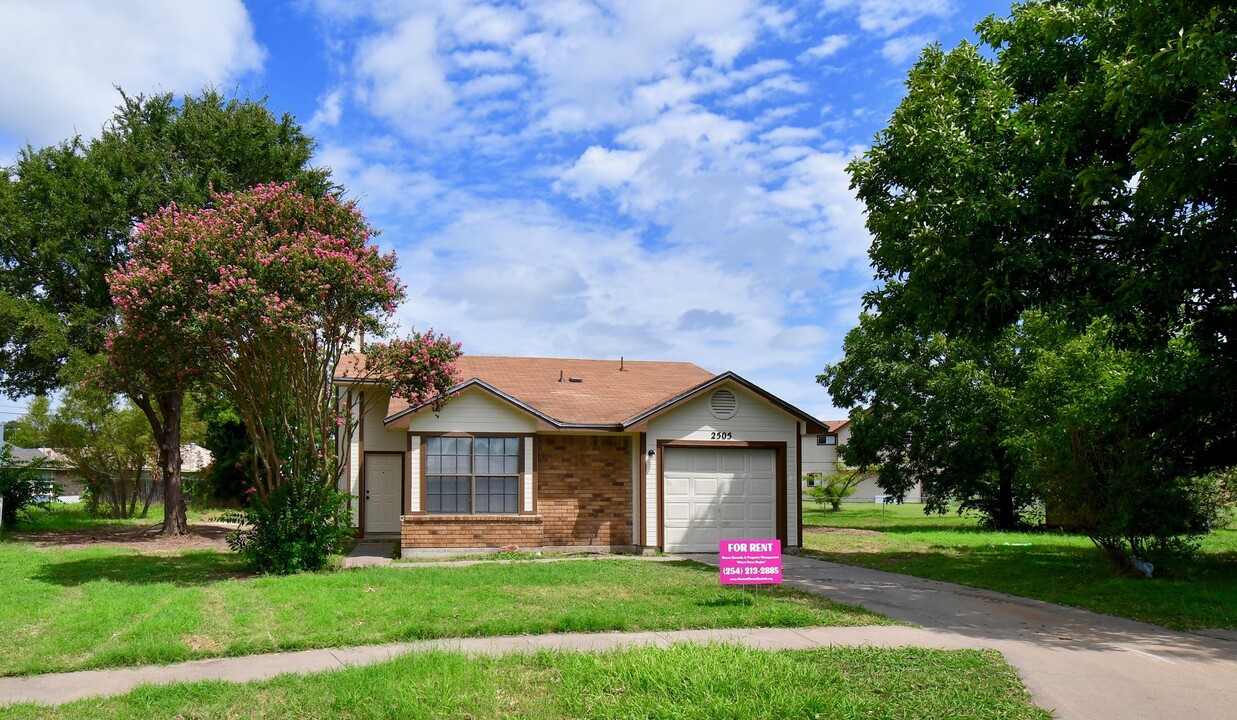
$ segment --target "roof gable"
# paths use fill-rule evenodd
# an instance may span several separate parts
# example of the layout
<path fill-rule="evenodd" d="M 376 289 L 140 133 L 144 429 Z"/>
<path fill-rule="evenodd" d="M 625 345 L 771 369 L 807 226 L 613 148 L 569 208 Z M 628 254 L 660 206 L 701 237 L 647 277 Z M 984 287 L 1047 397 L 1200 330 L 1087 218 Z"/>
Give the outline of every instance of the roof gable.
<path fill-rule="evenodd" d="M 714 377 L 712 373 L 691 363 L 679 362 L 534 358 L 465 355 L 457 361 L 457 372 L 465 381 L 456 387 L 456 391 L 469 387 L 479 387 L 555 426 L 619 429 L 627 419 Z M 402 398 L 392 398 L 387 411 L 388 421 L 417 410 Z M 346 367 L 355 367 L 359 364 L 353 358 Z"/>

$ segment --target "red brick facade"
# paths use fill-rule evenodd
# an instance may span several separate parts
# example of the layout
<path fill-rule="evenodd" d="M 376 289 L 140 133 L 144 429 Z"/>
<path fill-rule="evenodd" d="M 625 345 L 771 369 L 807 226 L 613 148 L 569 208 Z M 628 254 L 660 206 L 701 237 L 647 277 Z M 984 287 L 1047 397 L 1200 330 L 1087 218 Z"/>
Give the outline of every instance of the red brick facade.
<path fill-rule="evenodd" d="M 544 518 L 543 543 L 549 546 L 583 545 L 620 546 L 632 544 L 632 495 L 631 438 L 624 436 L 539 435 L 535 440 L 538 513 Z"/>
<path fill-rule="evenodd" d="M 416 514 L 403 516 L 401 524 L 401 546 L 408 549 L 493 548 L 514 545 L 522 548 L 548 546 L 627 546 L 632 544 L 632 498 L 631 439 L 625 436 L 587 436 L 537 436 L 534 440 L 536 500 L 536 512 L 528 515 L 456 515 Z"/>
<path fill-rule="evenodd" d="M 451 515 L 419 514 L 403 517 L 401 525 L 401 546 L 407 548 L 487 548 L 514 545 L 521 547 L 538 547 L 544 544 L 542 540 L 543 519 L 537 515 Z"/>

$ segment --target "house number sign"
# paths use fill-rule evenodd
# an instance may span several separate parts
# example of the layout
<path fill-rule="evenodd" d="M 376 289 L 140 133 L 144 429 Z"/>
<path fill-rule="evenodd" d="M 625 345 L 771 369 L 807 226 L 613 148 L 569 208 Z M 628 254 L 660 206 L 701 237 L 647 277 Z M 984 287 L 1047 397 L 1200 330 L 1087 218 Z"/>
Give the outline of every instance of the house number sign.
<path fill-rule="evenodd" d="M 711 431 L 710 434 L 710 439 L 715 440 L 729 440 L 733 439 L 733 433 L 726 431 Z"/>

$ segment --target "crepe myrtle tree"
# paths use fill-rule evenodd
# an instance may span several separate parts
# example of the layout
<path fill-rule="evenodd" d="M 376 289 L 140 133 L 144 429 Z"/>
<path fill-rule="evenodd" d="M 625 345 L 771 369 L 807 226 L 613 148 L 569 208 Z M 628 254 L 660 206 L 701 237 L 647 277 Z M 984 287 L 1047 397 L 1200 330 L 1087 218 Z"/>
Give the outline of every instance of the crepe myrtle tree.
<path fill-rule="evenodd" d="M 171 204 L 139 224 L 125 264 L 111 275 L 112 292 L 121 321 L 110 345 L 119 377 L 141 377 L 142 383 L 181 397 L 192 382 L 208 383 L 234 405 L 253 443 L 252 493 L 258 506 L 269 506 L 275 495 L 331 504 L 336 500 L 325 497 L 342 470 L 336 443 L 336 430 L 352 421 L 340 407 L 329 380 L 355 333 L 382 336 L 404 290 L 394 275 L 395 255 L 382 253 L 371 241 L 373 230 L 353 203 L 301 194 L 293 183 L 259 185 L 240 193 L 213 194 L 208 208 L 187 210 Z M 432 332 L 374 347 L 376 360 L 365 372 L 378 379 L 390 376 L 395 390 L 414 397 L 446 398 L 454 380 L 449 364 L 459 355 L 459 346 Z M 281 491 L 288 485 L 309 483 L 320 489 Z M 293 559 L 283 570 L 313 566 Z"/>

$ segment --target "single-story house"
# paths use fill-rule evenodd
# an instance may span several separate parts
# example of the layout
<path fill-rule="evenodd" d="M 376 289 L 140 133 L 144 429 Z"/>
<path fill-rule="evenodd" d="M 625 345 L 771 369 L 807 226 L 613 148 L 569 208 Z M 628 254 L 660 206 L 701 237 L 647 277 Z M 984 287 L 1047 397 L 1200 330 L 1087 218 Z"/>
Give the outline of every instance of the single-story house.
<path fill-rule="evenodd" d="M 690 363 L 466 356 L 458 361 L 459 383 L 442 409 L 389 397 L 381 384 L 364 380 L 364 356 L 351 353 L 341 363 L 334 377 L 341 404 L 352 409 L 356 429 L 340 437 L 347 469 L 340 488 L 350 495 L 353 520 L 363 536 L 399 536 L 404 556 L 504 547 L 625 549 L 716 553 L 720 538 L 779 538 L 786 549 L 801 547 L 800 436 L 827 430 L 816 419 L 732 372 L 714 374 Z"/>
<path fill-rule="evenodd" d="M 813 473 L 830 474 L 838 471 L 839 448 L 848 442 L 851 432 L 851 420 L 820 420 L 825 427 L 824 433 L 805 434 L 802 439 L 803 470 L 804 474 Z M 885 492 L 879 485 L 879 475 L 873 474 L 864 478 L 856 488 L 856 492 L 843 502 L 883 502 L 887 496 Z M 917 482 L 908 492 L 903 501 L 909 503 L 922 503 L 922 486 Z M 804 490 L 809 486 L 805 479 Z"/>

